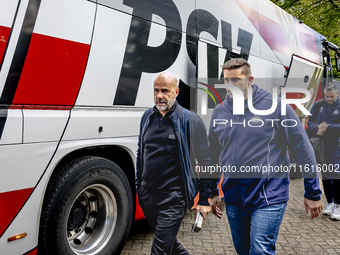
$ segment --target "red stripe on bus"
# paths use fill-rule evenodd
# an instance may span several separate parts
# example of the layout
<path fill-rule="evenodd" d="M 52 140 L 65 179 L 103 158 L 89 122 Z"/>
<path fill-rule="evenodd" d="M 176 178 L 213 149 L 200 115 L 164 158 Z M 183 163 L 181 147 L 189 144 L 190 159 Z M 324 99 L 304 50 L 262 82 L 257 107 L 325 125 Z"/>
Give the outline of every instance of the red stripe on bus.
<path fill-rule="evenodd" d="M 7 108 L 10 109 L 22 109 L 23 107 L 23 105 L 11 105 Z"/>
<path fill-rule="evenodd" d="M 22 109 L 33 110 L 70 110 L 74 107 L 70 106 L 62 106 L 46 105 L 48 106 L 44 105 L 24 105 Z"/>
<path fill-rule="evenodd" d="M 292 92 L 288 92 L 290 93 L 286 93 L 286 98 L 289 99 L 301 99 L 305 97 L 305 94 L 304 93 Z M 293 108 L 294 112 L 297 108 L 298 107 L 294 104 L 290 104 L 290 106 Z"/>
<path fill-rule="evenodd" d="M 288 56 L 291 55 L 287 39 L 282 25 L 260 13 L 238 0 L 236 1 L 240 7 L 247 16 L 257 30 L 272 50 L 282 53 Z M 296 29 L 296 34 L 299 38 L 302 52 L 303 56 L 309 57 L 307 58 L 319 64 L 319 57 L 315 38 L 313 30 L 308 27 L 304 24 L 300 24 L 298 20 L 294 19 L 294 23 L 290 28 L 290 30 Z M 294 33 L 295 31 L 290 31 Z"/>
<path fill-rule="evenodd" d="M 46 105 L 11 105 L 7 108 L 10 109 L 20 109 L 37 110 L 70 110 L 74 107 L 72 106 L 64 106 Z"/>
<path fill-rule="evenodd" d="M 322 84 L 321 81 L 316 95 L 314 103 L 318 101 L 319 100 L 324 98 L 323 96 L 322 85 Z"/>
<path fill-rule="evenodd" d="M 30 195 L 33 190 L 33 188 L 27 188 L 29 189 L 25 189 L 13 191 L 8 192 L 0 193 L 1 208 L 0 213 L 0 236 L 3 236 L 2 235 L 8 226 L 12 221 L 15 217 L 26 201 Z"/>
<path fill-rule="evenodd" d="M 308 57 L 308 61 L 312 61 L 319 64 L 323 64 L 324 63 L 319 63 L 320 61 L 315 38 L 314 31 L 308 27 L 304 24 L 300 24 L 296 19 L 295 21 L 295 25 L 300 42 L 302 51 L 302 55 Z"/>
<path fill-rule="evenodd" d="M 38 251 L 38 248 L 33 249 L 35 250 L 29 251 L 30 252 L 23 254 L 26 255 L 37 255 Z"/>
<path fill-rule="evenodd" d="M 324 98 L 322 92 L 322 82 L 320 82 L 320 85 L 319 85 L 317 93 L 314 101 L 313 104 L 317 102 L 319 100 Z M 309 118 L 310 117 L 306 118 L 305 125 L 305 129 L 307 129 L 307 125 Z"/>
<path fill-rule="evenodd" d="M 10 32 L 11 28 L 2 26 L 0 26 L 0 65 L 3 59 L 4 54 L 9 37 Z"/>
<path fill-rule="evenodd" d="M 90 45 L 85 44 L 52 37 L 39 34 L 33 34 L 19 83 L 12 104 L 50 105 L 56 105 L 73 106 L 77 97 L 85 69 L 89 53 Z"/>
<path fill-rule="evenodd" d="M 238 0 L 236 1 L 240 7 L 247 16 L 251 22 L 258 31 L 263 39 L 265 40 L 269 47 L 273 50 L 289 56 L 291 55 L 284 31 L 281 25 L 275 21 L 259 13 L 255 10 Z"/>

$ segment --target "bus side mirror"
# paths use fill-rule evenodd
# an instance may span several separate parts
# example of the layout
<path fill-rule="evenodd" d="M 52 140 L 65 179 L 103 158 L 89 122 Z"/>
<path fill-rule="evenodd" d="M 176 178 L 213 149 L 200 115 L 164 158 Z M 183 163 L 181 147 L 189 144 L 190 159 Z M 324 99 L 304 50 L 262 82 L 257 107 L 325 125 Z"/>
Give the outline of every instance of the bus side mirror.
<path fill-rule="evenodd" d="M 336 69 L 339 73 L 340 71 L 340 53 L 336 52 L 338 53 L 335 53 L 334 58 L 335 56 Z"/>

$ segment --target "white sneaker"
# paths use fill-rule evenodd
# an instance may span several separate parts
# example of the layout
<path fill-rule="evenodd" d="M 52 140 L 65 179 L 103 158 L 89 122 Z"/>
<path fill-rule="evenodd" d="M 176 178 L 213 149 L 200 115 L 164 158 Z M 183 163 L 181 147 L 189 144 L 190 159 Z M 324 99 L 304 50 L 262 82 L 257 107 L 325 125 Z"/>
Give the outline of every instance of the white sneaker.
<path fill-rule="evenodd" d="M 333 211 L 331 215 L 331 219 L 336 220 L 340 220 L 340 206 L 339 204 L 335 204 L 333 208 Z"/>
<path fill-rule="evenodd" d="M 326 207 L 322 212 L 322 214 L 327 215 L 331 215 L 333 211 L 334 205 L 334 203 L 328 203 Z"/>

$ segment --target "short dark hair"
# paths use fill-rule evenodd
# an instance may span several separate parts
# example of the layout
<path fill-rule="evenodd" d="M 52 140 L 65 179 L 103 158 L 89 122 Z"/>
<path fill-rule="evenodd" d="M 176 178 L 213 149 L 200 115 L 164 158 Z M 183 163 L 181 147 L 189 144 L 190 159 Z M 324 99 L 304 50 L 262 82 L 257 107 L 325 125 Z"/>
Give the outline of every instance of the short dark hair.
<path fill-rule="evenodd" d="M 222 69 L 222 71 L 227 70 L 231 70 L 235 69 L 242 68 L 241 73 L 242 74 L 248 77 L 251 76 L 251 67 L 249 63 L 245 60 L 241 58 L 234 58 L 236 59 L 232 59 L 223 64 Z"/>
<path fill-rule="evenodd" d="M 333 84 L 330 84 L 325 87 L 325 91 L 333 91 L 338 92 L 338 90 L 337 86 Z"/>

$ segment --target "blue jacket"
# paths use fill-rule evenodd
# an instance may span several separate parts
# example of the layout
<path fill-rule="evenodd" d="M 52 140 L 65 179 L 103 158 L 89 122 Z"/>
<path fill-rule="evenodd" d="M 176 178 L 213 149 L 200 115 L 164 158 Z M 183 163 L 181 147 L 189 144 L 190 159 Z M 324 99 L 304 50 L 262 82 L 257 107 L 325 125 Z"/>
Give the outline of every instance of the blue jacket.
<path fill-rule="evenodd" d="M 309 117 L 307 124 L 308 128 L 317 133 L 319 124 L 323 122 L 327 123 L 328 127 L 323 135 L 321 136 L 327 146 L 340 147 L 340 100 L 339 97 L 334 104 L 328 104 L 325 99 L 322 100 L 323 102 L 319 111 L 317 114 L 317 120 L 315 110 L 316 103 L 312 106 L 311 112 L 312 116 Z"/>
<path fill-rule="evenodd" d="M 281 115 L 281 101 L 278 97 L 277 109 L 270 115 L 255 115 L 249 111 L 247 103 L 248 99 L 244 102 L 245 115 L 233 115 L 233 102 L 228 95 L 225 101 L 214 109 L 210 126 L 209 139 L 211 150 L 212 164 L 220 164 L 224 169 L 224 179 L 222 183 L 222 188 L 226 204 L 234 205 L 244 209 L 256 209 L 264 206 L 287 201 L 289 197 L 289 167 L 290 163 L 288 150 L 303 170 L 305 163 L 309 170 L 316 169 L 316 163 L 314 153 L 304 129 L 297 116 L 290 106 L 286 107 L 287 115 Z M 319 187 L 319 183 L 317 171 L 304 172 L 305 198 L 312 200 L 320 200 L 321 191 Z M 269 110 L 274 102 L 271 94 L 261 89 L 256 85 L 252 85 L 254 89 L 253 94 L 253 105 L 256 110 Z"/>
<path fill-rule="evenodd" d="M 210 148 L 208 144 L 207 132 L 204 124 L 201 118 L 195 113 L 183 108 L 176 101 L 176 107 L 170 117 L 174 126 L 179 155 L 182 178 L 184 183 L 184 187 L 187 209 L 191 209 L 194 203 L 194 199 L 197 195 L 199 189 L 200 191 L 200 198 L 198 204 L 203 205 L 209 205 L 207 198 L 213 196 L 218 195 L 218 189 L 215 183 L 205 176 L 200 175 L 200 180 L 198 181 L 195 158 L 200 166 L 210 166 Z M 150 108 L 142 115 L 140 126 L 140 132 L 138 141 L 137 160 L 136 181 L 137 191 L 141 183 L 142 179 L 141 179 L 143 168 L 143 155 L 144 149 L 143 138 L 149 125 L 151 116 L 155 113 L 155 108 Z"/>

